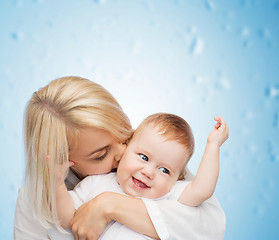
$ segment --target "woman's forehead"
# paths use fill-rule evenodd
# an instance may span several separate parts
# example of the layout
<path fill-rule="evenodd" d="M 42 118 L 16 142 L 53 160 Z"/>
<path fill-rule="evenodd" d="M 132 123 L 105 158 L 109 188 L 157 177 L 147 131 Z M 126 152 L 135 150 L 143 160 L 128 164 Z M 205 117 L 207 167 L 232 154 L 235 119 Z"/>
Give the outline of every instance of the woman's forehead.
<path fill-rule="evenodd" d="M 102 148 L 107 145 L 111 144 L 114 140 L 114 139 L 110 133 L 104 130 L 93 127 L 87 127 L 89 128 L 85 128 L 80 131 L 76 138 L 75 145 L 72 149 L 71 153 L 72 152 L 76 152 L 77 151 L 81 153 L 83 155 L 87 155 L 91 153 L 93 151 Z"/>

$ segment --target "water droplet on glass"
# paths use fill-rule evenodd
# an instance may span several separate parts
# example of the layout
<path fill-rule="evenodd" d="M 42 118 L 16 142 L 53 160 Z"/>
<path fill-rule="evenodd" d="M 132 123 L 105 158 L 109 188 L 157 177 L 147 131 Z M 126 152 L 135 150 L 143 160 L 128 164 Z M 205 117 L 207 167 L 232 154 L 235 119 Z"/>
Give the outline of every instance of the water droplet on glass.
<path fill-rule="evenodd" d="M 233 173 L 233 179 L 236 181 L 238 181 L 240 177 L 239 173 L 237 172 L 235 173 Z"/>
<path fill-rule="evenodd" d="M 15 4 L 16 4 L 17 7 L 22 7 L 23 5 L 23 0 L 17 0 Z"/>
<path fill-rule="evenodd" d="M 250 29 L 247 27 L 243 27 L 241 30 L 241 36 L 244 38 L 246 38 L 250 36 Z"/>
<path fill-rule="evenodd" d="M 40 4 L 45 2 L 45 0 L 34 0 L 34 2 Z"/>
<path fill-rule="evenodd" d="M 222 25 L 221 28 L 222 31 L 226 31 L 227 32 L 231 30 L 231 26 L 226 24 L 227 25 Z"/>
<path fill-rule="evenodd" d="M 11 192 L 15 192 L 16 190 L 16 186 L 14 184 L 10 184 L 10 188 Z"/>
<path fill-rule="evenodd" d="M 229 90 L 230 88 L 230 81 L 227 79 L 221 76 L 220 79 L 216 80 L 216 81 L 213 86 L 214 91 L 216 92 L 225 90 Z"/>
<path fill-rule="evenodd" d="M 253 157 L 251 160 L 251 161 L 253 165 L 257 165 L 260 161 L 259 157 Z"/>
<path fill-rule="evenodd" d="M 174 0 L 173 3 L 177 5 L 183 4 L 183 1 L 181 0 Z"/>
<path fill-rule="evenodd" d="M 254 112 L 253 114 L 252 110 L 247 110 L 243 115 L 246 120 L 251 120 L 254 116 Z"/>
<path fill-rule="evenodd" d="M 140 40 L 136 40 L 133 44 L 133 50 L 132 50 L 135 55 L 138 55 L 141 51 L 141 47 L 142 45 Z"/>
<path fill-rule="evenodd" d="M 252 7 L 257 5 L 258 4 L 258 0 L 242 0 L 241 3 L 243 5 L 247 7 Z"/>
<path fill-rule="evenodd" d="M 215 5 L 213 1 L 205 1 L 205 5 L 208 10 L 210 10 L 210 11 L 215 9 Z"/>
<path fill-rule="evenodd" d="M 93 2 L 100 4 L 105 4 L 107 0 L 93 0 Z"/>
<path fill-rule="evenodd" d="M 258 33 L 259 37 L 264 38 L 269 38 L 270 36 L 270 31 L 266 28 L 264 29 L 259 29 Z"/>
<path fill-rule="evenodd" d="M 265 212 L 265 210 L 263 206 L 257 206 L 253 209 L 253 213 L 257 216 L 260 216 L 264 214 Z"/>
<path fill-rule="evenodd" d="M 235 13 L 233 11 L 229 11 L 227 14 L 227 16 L 230 20 L 231 19 L 235 18 Z"/>
<path fill-rule="evenodd" d="M 224 201 L 227 202 L 232 202 L 234 199 L 232 195 L 231 194 L 228 194 L 224 195 Z"/>
<path fill-rule="evenodd" d="M 249 128 L 244 126 L 245 127 L 242 127 L 240 134 L 243 136 L 247 136 L 249 133 Z"/>
<path fill-rule="evenodd" d="M 277 85 L 267 87 L 265 91 L 265 95 L 268 97 L 273 98 L 279 98 L 279 84 L 275 84 Z"/>
<path fill-rule="evenodd" d="M 17 32 L 12 32 L 11 34 L 11 38 L 17 41 L 23 40 L 21 39 L 23 38 L 21 34 Z"/>
<path fill-rule="evenodd" d="M 223 77 L 220 81 L 220 85 L 223 89 L 228 90 L 230 89 L 230 81 L 228 79 L 224 78 Z"/>
<path fill-rule="evenodd" d="M 193 82 L 194 84 L 198 84 L 198 85 L 203 83 L 204 80 L 202 76 L 194 76 L 193 78 Z"/>
<path fill-rule="evenodd" d="M 201 38 L 198 38 L 194 39 L 190 47 L 190 53 L 194 55 L 194 56 L 198 56 L 199 55 L 203 52 L 204 46 L 204 42 Z"/>
<path fill-rule="evenodd" d="M 275 185 L 272 179 L 268 179 L 270 180 L 265 180 L 263 181 L 263 185 L 265 189 L 272 189 L 276 186 Z"/>
<path fill-rule="evenodd" d="M 186 28 L 186 33 L 190 34 L 194 34 L 197 33 L 197 28 L 193 26 L 189 27 Z"/>
<path fill-rule="evenodd" d="M 242 44 L 244 48 L 248 48 L 252 46 L 252 42 L 249 40 L 244 40 L 242 43 Z"/>
<path fill-rule="evenodd" d="M 277 159 L 274 149 L 274 147 L 271 141 L 268 141 L 267 144 L 267 153 L 269 157 L 269 159 L 271 162 L 275 162 Z"/>
<path fill-rule="evenodd" d="M 273 114 L 273 119 L 272 123 L 273 127 L 278 127 L 278 123 L 279 119 L 278 114 L 277 112 Z"/>

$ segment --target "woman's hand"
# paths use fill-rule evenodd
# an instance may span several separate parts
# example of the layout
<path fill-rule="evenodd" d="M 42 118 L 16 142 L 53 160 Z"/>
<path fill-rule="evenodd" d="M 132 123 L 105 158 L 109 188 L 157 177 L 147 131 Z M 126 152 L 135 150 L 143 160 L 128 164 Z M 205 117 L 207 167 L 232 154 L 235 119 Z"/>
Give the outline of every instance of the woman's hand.
<path fill-rule="evenodd" d="M 99 195 L 87 203 L 83 205 L 77 210 L 75 215 L 71 222 L 73 234 L 75 240 L 97 240 L 103 232 L 108 223 L 113 220 L 127 226 L 133 230 L 145 235 L 155 238 L 159 238 L 150 218 L 146 209 L 145 205 L 141 199 L 136 198 L 128 196 L 121 194 L 110 192 L 104 192 Z"/>
<path fill-rule="evenodd" d="M 103 232 L 107 225 L 111 220 L 109 217 L 109 213 L 110 209 L 109 202 L 111 200 L 110 196 L 111 196 L 109 192 L 104 192 L 88 202 L 84 204 L 77 210 L 75 215 L 71 222 L 73 235 L 75 240 L 97 240 Z"/>

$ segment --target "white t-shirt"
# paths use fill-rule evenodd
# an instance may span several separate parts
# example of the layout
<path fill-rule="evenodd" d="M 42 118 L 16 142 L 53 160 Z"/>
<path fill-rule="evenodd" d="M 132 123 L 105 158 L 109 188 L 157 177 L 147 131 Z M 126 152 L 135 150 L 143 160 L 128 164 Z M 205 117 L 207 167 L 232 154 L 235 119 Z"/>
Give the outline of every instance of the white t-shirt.
<path fill-rule="evenodd" d="M 197 207 L 189 207 L 181 204 L 175 200 L 164 199 L 156 201 L 148 199 L 143 199 L 149 215 L 158 234 L 161 239 L 172 240 L 198 239 L 211 240 L 218 240 L 224 239 L 225 227 L 225 215 L 219 203 L 215 197 L 212 197 Z M 52 229 L 46 229 L 39 225 L 39 223 L 32 217 L 32 208 L 29 204 L 28 199 L 24 198 L 24 190 L 22 187 L 19 191 L 15 212 L 14 225 L 14 240 L 44 240 L 51 239 L 50 237 L 54 230 Z M 74 181 L 78 181 L 70 171 L 68 178 L 75 185 Z"/>
<path fill-rule="evenodd" d="M 76 210 L 82 205 L 98 195 L 106 191 L 114 192 L 122 194 L 125 194 L 120 186 L 117 182 L 117 177 L 115 172 L 107 174 L 100 175 L 88 176 L 77 185 L 74 190 L 69 192 L 73 199 Z M 99 240 L 112 240 L 110 239 L 119 240 L 128 239 L 139 240 L 152 239 L 144 235 L 140 234 L 121 224 L 113 221 L 109 223 L 103 233 L 99 238 Z M 189 182 L 183 181 L 178 181 L 168 194 L 158 199 L 152 199 L 155 201 L 166 199 L 178 200 L 178 199 L 185 187 Z M 63 236 L 66 240 L 66 236 L 58 231 L 53 230 L 50 234 L 51 239 L 61 239 Z M 74 237 L 70 236 L 67 239 L 71 240 Z"/>

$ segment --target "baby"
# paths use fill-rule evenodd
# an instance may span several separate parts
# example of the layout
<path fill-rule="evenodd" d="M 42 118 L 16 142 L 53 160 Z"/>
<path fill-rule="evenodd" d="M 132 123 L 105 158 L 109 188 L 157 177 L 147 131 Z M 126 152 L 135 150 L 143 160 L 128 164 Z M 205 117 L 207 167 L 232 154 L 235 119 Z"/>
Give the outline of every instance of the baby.
<path fill-rule="evenodd" d="M 57 205 L 58 215 L 64 228 L 69 228 L 71 220 L 77 208 L 104 191 L 111 191 L 125 194 L 136 197 L 154 199 L 168 199 L 177 200 L 184 205 L 193 206 L 198 206 L 213 195 L 218 180 L 219 168 L 219 153 L 221 145 L 227 140 L 229 133 L 228 126 L 222 117 L 214 118 L 217 122 L 215 126 L 208 136 L 206 148 L 196 175 L 192 182 L 180 181 L 184 179 L 185 168 L 194 151 L 194 138 L 190 127 L 184 119 L 172 114 L 162 113 L 158 113 L 147 117 L 139 126 L 135 131 L 128 143 L 127 148 L 118 166 L 117 173 L 112 173 L 101 175 L 87 177 L 72 191 L 68 191 L 60 176 L 60 183 L 57 189 Z M 140 236 L 136 239 L 142 239 L 145 237 L 116 222 L 111 222 L 101 237 L 106 233 L 106 239 L 131 239 L 132 233 Z M 109 232 L 112 227 L 114 228 L 114 235 L 109 237 Z M 115 228 L 119 227 L 119 235 L 115 236 Z"/>

